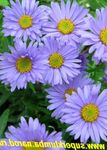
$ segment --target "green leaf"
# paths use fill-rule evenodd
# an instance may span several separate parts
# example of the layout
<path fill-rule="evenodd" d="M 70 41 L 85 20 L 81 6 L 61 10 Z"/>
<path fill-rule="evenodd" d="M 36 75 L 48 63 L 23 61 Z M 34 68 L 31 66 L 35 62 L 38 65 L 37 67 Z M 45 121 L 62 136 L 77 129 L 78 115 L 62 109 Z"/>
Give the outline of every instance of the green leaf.
<path fill-rule="evenodd" d="M 3 133 L 7 125 L 8 120 L 9 116 L 9 109 L 8 109 L 3 112 L 3 113 L 0 117 L 0 139 L 3 135 Z"/>
<path fill-rule="evenodd" d="M 0 0 L 0 6 L 6 7 L 5 6 L 9 5 L 9 1 L 7 0 Z"/>
<path fill-rule="evenodd" d="M 6 92 L 6 94 L 3 94 L 0 99 L 0 107 L 7 101 L 10 96 L 10 93 Z"/>
<path fill-rule="evenodd" d="M 91 78 L 97 83 L 101 82 L 99 83 L 101 83 L 105 74 L 104 72 L 106 67 L 104 63 L 99 63 L 97 66 L 96 64 L 92 59 L 92 55 L 89 55 L 88 58 L 89 62 L 87 64 L 87 70 L 86 70 L 89 74 L 90 78 Z"/>
<path fill-rule="evenodd" d="M 89 3 L 92 10 L 100 9 L 101 8 L 107 6 L 107 1 L 105 0 L 88 0 L 88 4 Z"/>
<path fill-rule="evenodd" d="M 31 83 L 28 84 L 33 93 L 36 93 L 34 85 Z"/>
<path fill-rule="evenodd" d="M 100 6 L 100 7 L 104 7 L 107 6 L 107 1 L 105 0 L 96 0 L 97 2 Z"/>
<path fill-rule="evenodd" d="M 89 3 L 92 10 L 95 10 L 100 8 L 101 7 L 99 3 L 98 4 L 97 0 L 88 0 L 88 4 Z"/>

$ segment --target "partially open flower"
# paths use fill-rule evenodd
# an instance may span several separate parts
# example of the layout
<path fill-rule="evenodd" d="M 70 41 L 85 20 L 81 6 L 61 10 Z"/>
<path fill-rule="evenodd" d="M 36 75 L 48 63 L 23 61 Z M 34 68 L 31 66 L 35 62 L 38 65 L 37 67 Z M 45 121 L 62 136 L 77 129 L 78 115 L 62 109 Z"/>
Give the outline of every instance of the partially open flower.
<path fill-rule="evenodd" d="M 71 80 L 69 84 L 65 84 L 65 83 L 61 85 L 57 85 L 52 87 L 48 89 L 47 90 L 48 94 L 47 98 L 49 99 L 49 104 L 48 109 L 50 110 L 54 110 L 52 114 L 52 117 L 55 117 L 57 119 L 62 117 L 64 113 L 63 110 L 64 109 L 66 105 L 65 104 L 67 100 L 67 95 L 68 95 L 72 96 L 73 92 L 76 93 L 77 93 L 77 88 L 79 87 L 83 88 L 85 85 L 89 85 L 92 84 L 92 80 L 89 78 L 88 77 L 85 73 L 82 73 L 76 77 L 72 80 Z"/>

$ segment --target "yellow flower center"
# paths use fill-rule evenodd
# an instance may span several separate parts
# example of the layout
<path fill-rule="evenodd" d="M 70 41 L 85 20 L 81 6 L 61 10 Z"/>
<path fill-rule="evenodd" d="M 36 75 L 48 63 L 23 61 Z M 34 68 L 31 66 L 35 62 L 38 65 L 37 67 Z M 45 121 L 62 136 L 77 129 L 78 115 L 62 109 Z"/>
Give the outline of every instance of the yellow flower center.
<path fill-rule="evenodd" d="M 25 147 L 21 150 L 46 150 L 44 148 L 40 147 Z"/>
<path fill-rule="evenodd" d="M 74 23 L 70 20 L 68 19 L 64 19 L 59 22 L 57 27 L 59 31 L 63 34 L 68 34 L 72 33 L 75 27 Z"/>
<path fill-rule="evenodd" d="M 71 88 L 69 89 L 67 89 L 64 94 L 64 99 L 66 100 L 67 99 L 66 94 L 71 95 L 72 95 L 73 92 L 77 93 L 77 91 L 75 89 Z"/>
<path fill-rule="evenodd" d="M 82 117 L 84 121 L 89 122 L 93 122 L 97 120 L 99 116 L 99 109 L 95 104 L 91 103 L 86 105 L 81 109 L 81 117 Z"/>
<path fill-rule="evenodd" d="M 63 56 L 61 54 L 57 53 L 53 53 L 49 58 L 49 63 L 52 68 L 59 68 L 63 65 L 64 61 Z"/>
<path fill-rule="evenodd" d="M 32 17 L 31 17 L 27 15 L 24 15 L 20 17 L 19 21 L 19 25 L 20 25 L 22 29 L 26 29 L 31 27 L 32 25 Z"/>
<path fill-rule="evenodd" d="M 26 73 L 31 71 L 32 67 L 32 63 L 31 59 L 30 59 L 27 57 L 21 58 L 23 57 L 19 58 L 18 58 L 16 62 L 16 69 L 21 73 Z"/>
<path fill-rule="evenodd" d="M 105 29 L 104 29 L 101 31 L 99 36 L 102 43 L 106 45 L 107 45 L 107 28 Z"/>

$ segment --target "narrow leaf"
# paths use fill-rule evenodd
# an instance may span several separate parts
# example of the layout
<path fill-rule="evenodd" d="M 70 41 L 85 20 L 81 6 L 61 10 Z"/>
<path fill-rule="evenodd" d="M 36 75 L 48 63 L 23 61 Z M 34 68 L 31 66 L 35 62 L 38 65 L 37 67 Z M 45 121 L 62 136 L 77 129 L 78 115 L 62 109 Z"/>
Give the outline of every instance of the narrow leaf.
<path fill-rule="evenodd" d="M 9 109 L 7 109 L 7 111 L 6 109 L 0 117 L 0 139 L 2 137 L 7 124 L 9 115 Z"/>

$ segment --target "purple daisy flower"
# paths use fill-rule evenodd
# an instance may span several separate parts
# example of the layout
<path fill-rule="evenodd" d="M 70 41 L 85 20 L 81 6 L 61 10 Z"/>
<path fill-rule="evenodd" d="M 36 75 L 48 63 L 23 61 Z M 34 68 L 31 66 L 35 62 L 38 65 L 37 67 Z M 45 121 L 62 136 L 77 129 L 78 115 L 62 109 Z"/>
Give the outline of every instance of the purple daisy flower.
<path fill-rule="evenodd" d="M 78 64 L 82 61 L 79 59 L 78 58 L 79 54 L 78 50 L 76 50 L 70 45 L 60 45 L 60 44 L 56 39 L 52 38 L 46 38 L 44 42 L 44 46 L 40 47 L 40 52 L 44 58 L 47 62 L 47 68 L 44 75 L 44 82 L 47 83 L 54 85 L 58 84 L 62 84 L 64 80 L 67 83 L 69 83 L 68 78 L 70 77 L 72 79 L 80 73 L 80 64 Z"/>
<path fill-rule="evenodd" d="M 3 26 L 4 30 L 3 31 L 5 36 L 9 36 L 10 35 L 16 37 L 16 39 L 19 38 L 23 38 L 25 42 L 26 41 L 28 37 L 33 40 L 39 40 L 39 37 L 42 36 L 41 28 L 44 23 L 47 19 L 47 13 L 45 11 L 46 7 L 44 6 L 38 6 L 39 2 L 36 2 L 36 0 L 22 0 L 22 3 L 18 0 L 15 2 L 12 0 L 10 0 L 11 6 L 12 7 L 7 7 L 3 10 L 4 20 Z"/>
<path fill-rule="evenodd" d="M 45 124 L 41 124 L 37 118 L 35 119 L 31 118 L 30 116 L 28 124 L 24 117 L 21 117 L 21 122 L 19 123 L 19 127 L 10 126 L 8 129 L 9 131 L 5 133 L 6 138 L 7 142 L 9 139 L 13 141 L 31 142 L 33 146 L 36 146 L 37 144 L 37 142 L 42 142 L 40 141 L 47 142 L 53 142 L 57 141 L 58 142 L 62 141 L 62 133 L 60 132 L 53 131 L 53 132 L 49 134 L 47 130 L 46 132 L 46 128 Z M 64 150 L 64 148 L 51 148 L 46 146 L 46 148 L 42 147 L 24 147 L 20 146 L 14 147 L 16 146 L 8 147 L 10 146 L 6 147 L 6 146 L 1 150 L 29 150 L 33 149 L 42 150 L 54 150 L 52 149 L 59 150 Z"/>
<path fill-rule="evenodd" d="M 26 88 L 28 82 L 30 82 L 34 83 L 37 81 L 42 80 L 42 76 L 45 68 L 45 64 L 44 66 L 45 62 L 46 64 L 45 60 L 42 60 L 42 55 L 41 57 L 38 53 L 38 49 L 36 48 L 36 44 L 32 44 L 32 41 L 27 48 L 26 44 L 21 41 L 17 41 L 15 44 L 15 47 L 9 47 L 11 51 L 11 53 L 5 53 L 0 56 L 0 80 L 7 85 L 8 84 L 10 84 L 11 88 L 11 91 L 13 91 L 17 88 L 19 89 Z"/>
<path fill-rule="evenodd" d="M 69 124 L 69 126 L 66 130 L 71 133 L 69 134 L 75 137 L 74 138 L 75 140 L 79 138 L 80 136 L 80 140 L 82 143 L 86 143 L 89 138 L 91 138 L 93 142 L 98 143 L 100 143 L 100 138 L 101 138 L 105 141 L 107 141 L 107 101 L 107 89 L 105 89 L 101 94 L 100 91 L 100 85 L 88 85 L 83 88 L 84 89 L 79 88 L 77 89 L 77 93 L 73 93 L 73 95 L 71 96 L 67 95 L 67 97 L 66 108 L 63 110 L 65 114 L 64 115 L 62 118 L 62 119 L 65 123 Z"/>
<path fill-rule="evenodd" d="M 107 15 L 107 8 L 102 8 L 101 10 L 97 10 L 96 13 L 96 18 L 93 18 L 90 14 L 88 18 L 89 24 L 89 30 L 92 32 L 84 31 L 80 31 L 82 38 L 83 36 L 84 41 L 84 45 L 91 45 L 90 50 L 89 48 L 89 53 L 93 53 L 94 51 L 93 59 L 97 62 L 95 63 L 99 63 L 100 59 L 103 62 L 107 62 L 107 23 L 106 19 Z"/>
<path fill-rule="evenodd" d="M 56 37 L 62 41 L 65 42 L 69 42 L 69 44 L 75 45 L 80 42 L 80 37 L 78 33 L 79 30 L 82 31 L 86 29 L 85 22 L 85 18 L 83 18 L 87 15 L 88 11 L 86 8 L 85 10 L 83 6 L 79 6 L 75 1 L 71 4 L 70 0 L 68 0 L 66 4 L 65 5 L 64 0 L 61 0 L 61 5 L 57 4 L 59 3 L 52 2 L 51 5 L 51 9 L 49 15 L 49 20 L 44 26 L 43 30 L 45 31 L 47 37 L 48 36 L 52 36 Z"/>
<path fill-rule="evenodd" d="M 80 74 L 79 76 L 75 78 L 71 81 L 70 82 L 69 84 L 58 85 L 48 89 L 48 91 L 47 89 L 48 94 L 47 98 L 49 98 L 49 103 L 50 105 L 48 107 L 49 110 L 54 110 L 52 114 L 52 117 L 55 117 L 57 119 L 63 116 L 64 112 L 62 110 L 65 108 L 65 104 L 67 99 L 66 94 L 72 95 L 73 92 L 77 92 L 77 88 L 79 87 L 83 88 L 85 85 L 92 84 L 92 80 L 88 78 L 86 74 Z"/>

